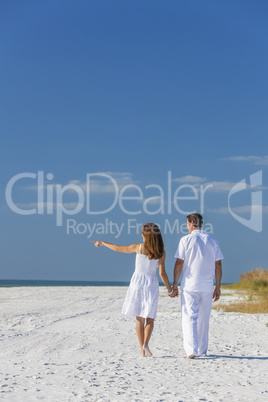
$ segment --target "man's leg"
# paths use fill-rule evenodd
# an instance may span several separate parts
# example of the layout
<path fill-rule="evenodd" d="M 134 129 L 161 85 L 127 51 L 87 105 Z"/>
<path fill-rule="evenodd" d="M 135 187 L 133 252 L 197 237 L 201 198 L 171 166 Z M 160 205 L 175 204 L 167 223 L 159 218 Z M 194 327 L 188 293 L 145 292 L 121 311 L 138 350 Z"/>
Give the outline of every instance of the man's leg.
<path fill-rule="evenodd" d="M 183 342 L 184 348 L 188 357 L 197 355 L 198 351 L 198 331 L 197 326 L 199 306 L 199 297 L 198 293 L 192 292 L 188 292 L 183 290 L 181 294 L 181 310 L 182 320 L 183 338 Z"/>
<path fill-rule="evenodd" d="M 211 311 L 212 301 L 212 292 L 201 292 L 200 295 L 199 311 L 198 324 L 198 354 L 207 354 L 208 344 L 209 324 L 209 320 Z"/>

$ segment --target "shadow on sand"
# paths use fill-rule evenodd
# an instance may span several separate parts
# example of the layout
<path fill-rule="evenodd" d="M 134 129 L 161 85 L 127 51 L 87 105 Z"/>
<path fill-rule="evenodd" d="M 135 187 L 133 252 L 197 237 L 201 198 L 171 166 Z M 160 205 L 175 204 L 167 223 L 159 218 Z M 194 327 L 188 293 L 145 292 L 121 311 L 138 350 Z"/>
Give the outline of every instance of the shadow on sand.
<path fill-rule="evenodd" d="M 230 359 L 249 360 L 268 360 L 268 357 L 248 356 L 244 356 L 224 355 L 206 355 L 208 356 L 203 355 L 201 356 L 195 356 L 197 357 L 193 360 L 207 360 L 226 359 Z M 176 359 L 179 357 L 175 355 L 165 355 L 160 357 L 160 358 L 165 359 Z M 182 358 L 185 358 L 186 360 L 186 356 Z"/>
<path fill-rule="evenodd" d="M 196 359 L 214 360 L 215 359 L 231 359 L 248 360 L 268 360 L 268 357 L 249 356 L 243 356 L 225 355 L 209 355 L 205 356 L 202 356 L 198 357 L 197 355 Z"/>

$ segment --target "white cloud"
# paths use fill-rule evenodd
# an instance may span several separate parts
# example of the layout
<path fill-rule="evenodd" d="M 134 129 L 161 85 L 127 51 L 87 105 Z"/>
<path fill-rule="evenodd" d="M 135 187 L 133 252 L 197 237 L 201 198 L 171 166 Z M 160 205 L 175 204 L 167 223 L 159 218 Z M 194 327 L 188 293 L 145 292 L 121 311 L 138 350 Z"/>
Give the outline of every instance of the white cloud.
<path fill-rule="evenodd" d="M 215 181 L 211 182 L 208 182 L 204 184 L 204 189 L 207 188 L 209 188 L 205 191 L 210 192 L 218 192 L 216 193 L 229 192 L 232 188 L 233 186 L 237 185 L 237 183 L 228 181 Z M 242 188 L 242 183 L 241 185 L 241 190 Z M 249 188 L 248 184 L 247 187 L 248 188 Z"/>
<path fill-rule="evenodd" d="M 47 189 L 47 185 L 53 186 L 52 187 L 53 189 L 57 187 L 55 186 L 60 183 L 47 183 L 43 185 L 35 185 L 29 186 L 25 186 L 24 189 L 36 191 L 39 190 L 39 191 L 43 190 L 43 191 Z"/>
<path fill-rule="evenodd" d="M 46 210 L 52 210 L 56 208 L 58 206 L 62 206 L 67 209 L 73 209 L 79 206 L 84 207 L 84 204 L 80 203 L 72 202 L 59 203 L 53 202 L 38 202 L 34 203 L 20 203 L 16 204 L 16 206 L 22 209 L 28 210 L 29 209 L 38 208 Z"/>
<path fill-rule="evenodd" d="M 174 182 L 184 183 L 188 183 L 191 184 L 195 183 L 195 184 L 204 182 L 208 179 L 207 178 L 195 176 L 187 175 L 182 177 L 173 179 Z"/>
<path fill-rule="evenodd" d="M 244 162 L 251 162 L 255 165 L 268 165 L 268 155 L 264 156 L 258 156 L 250 155 L 248 156 L 237 156 L 225 158 L 221 158 L 221 160 L 229 161 Z"/>
<path fill-rule="evenodd" d="M 115 189 L 112 179 L 114 179 L 120 191 L 124 186 L 129 185 L 133 185 L 138 183 L 132 179 L 133 174 L 128 172 L 111 172 L 98 172 L 93 174 L 95 178 L 90 179 L 90 193 L 114 193 Z M 43 191 L 47 190 L 47 185 L 53 186 L 53 190 L 56 189 L 57 184 L 63 187 L 66 185 L 77 186 L 81 188 L 85 193 L 87 190 L 87 182 L 78 180 L 71 180 L 65 185 L 57 183 L 58 184 L 49 182 L 43 185 L 26 186 L 25 189 L 37 191 Z M 64 191 L 68 191 L 71 193 L 75 192 L 75 186 L 73 189 L 71 188 Z M 99 175 L 99 178 L 96 176 Z"/>
<path fill-rule="evenodd" d="M 203 189 L 207 192 L 215 192 L 220 193 L 229 192 L 232 188 L 233 186 L 237 185 L 237 182 L 232 182 L 227 180 L 223 181 L 210 181 L 206 182 L 207 178 L 203 177 L 195 176 L 184 176 L 180 178 L 173 179 L 174 182 L 182 183 L 183 185 L 186 184 L 193 187 L 195 190 L 200 191 L 202 186 Z M 249 184 L 246 188 L 250 188 Z M 242 186 L 241 184 L 241 188 L 242 190 Z"/>
<path fill-rule="evenodd" d="M 198 192 L 202 191 L 208 193 L 206 192 L 223 193 L 227 193 L 235 186 L 236 186 L 238 191 L 240 185 L 242 191 L 244 191 L 244 184 L 239 182 L 233 182 L 229 181 L 225 180 L 227 181 L 213 181 L 200 184 L 196 183 L 190 185 Z M 268 187 L 260 186 L 254 188 L 254 190 L 264 190 L 268 189 Z M 251 188 L 250 184 L 246 184 L 246 190 L 250 190 Z"/>
<path fill-rule="evenodd" d="M 232 212 L 239 214 L 239 213 L 243 214 L 244 213 L 250 213 L 255 211 L 264 213 L 268 213 L 268 206 L 252 205 L 248 205 L 244 206 L 240 206 L 231 208 Z M 223 207 L 219 208 L 207 208 L 206 211 L 212 213 L 229 214 L 230 212 L 229 208 L 227 207 Z"/>
<path fill-rule="evenodd" d="M 100 172 L 95 174 L 100 176 L 98 178 L 90 178 L 89 186 L 87 182 L 71 181 L 70 184 L 75 184 L 82 188 L 83 191 L 86 192 L 88 187 L 89 187 L 90 193 L 114 193 L 117 185 L 119 191 L 124 187 L 130 185 L 135 186 L 137 182 L 133 180 L 131 173 L 109 172 Z M 113 179 L 116 183 L 116 186 L 113 181 Z M 102 177 L 101 175 L 106 175 Z"/>
<path fill-rule="evenodd" d="M 144 203 L 149 204 L 158 204 L 163 203 L 165 202 L 163 198 L 162 200 L 160 196 L 155 196 L 157 197 L 152 197 L 144 198 L 136 201 L 139 203 L 144 204 Z"/>

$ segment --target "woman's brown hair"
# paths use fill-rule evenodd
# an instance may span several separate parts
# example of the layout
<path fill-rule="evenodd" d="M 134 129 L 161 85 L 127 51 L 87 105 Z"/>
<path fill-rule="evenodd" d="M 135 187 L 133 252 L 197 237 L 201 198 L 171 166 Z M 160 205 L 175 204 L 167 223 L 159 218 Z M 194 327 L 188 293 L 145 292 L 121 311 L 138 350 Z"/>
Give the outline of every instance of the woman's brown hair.
<path fill-rule="evenodd" d="M 147 255 L 150 260 L 155 259 L 159 259 L 163 256 L 164 250 L 164 245 L 160 229 L 159 228 L 156 224 L 152 223 L 147 223 L 143 225 L 142 230 L 142 234 L 144 235 L 145 239 L 145 245 L 147 252 L 148 250 L 148 255 Z"/>

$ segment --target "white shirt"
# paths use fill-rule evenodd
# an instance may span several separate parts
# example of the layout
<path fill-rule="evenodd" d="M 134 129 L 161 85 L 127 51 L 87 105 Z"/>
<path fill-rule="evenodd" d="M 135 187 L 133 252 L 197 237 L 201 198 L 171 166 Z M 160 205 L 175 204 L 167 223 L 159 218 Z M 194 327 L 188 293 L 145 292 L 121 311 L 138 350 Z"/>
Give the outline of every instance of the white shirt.
<path fill-rule="evenodd" d="M 216 239 L 201 230 L 196 229 L 189 234 L 181 238 L 174 257 L 184 260 L 181 284 L 181 288 L 189 291 L 198 292 L 207 292 L 213 290 L 215 273 L 215 261 L 221 260 L 224 258 Z"/>

